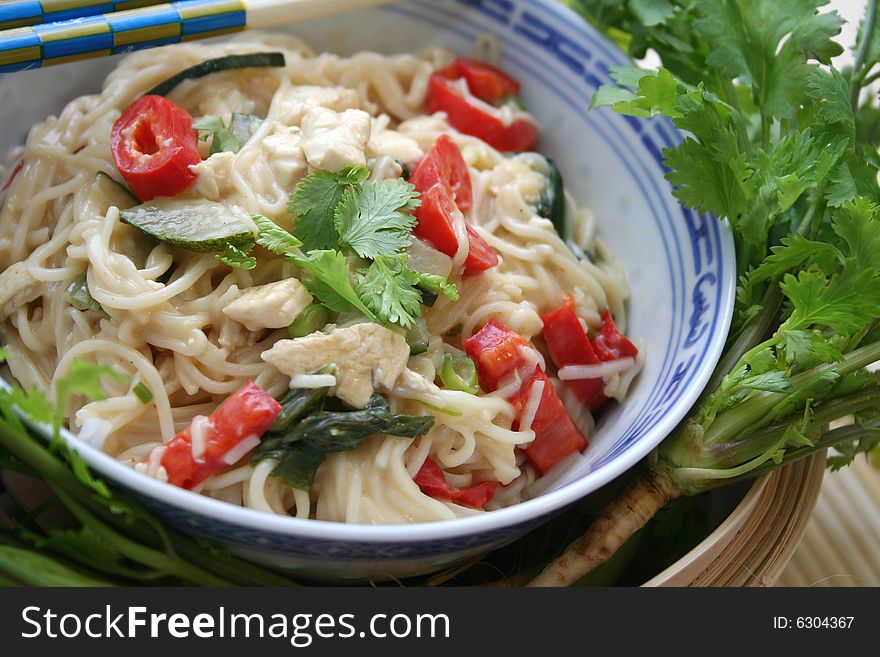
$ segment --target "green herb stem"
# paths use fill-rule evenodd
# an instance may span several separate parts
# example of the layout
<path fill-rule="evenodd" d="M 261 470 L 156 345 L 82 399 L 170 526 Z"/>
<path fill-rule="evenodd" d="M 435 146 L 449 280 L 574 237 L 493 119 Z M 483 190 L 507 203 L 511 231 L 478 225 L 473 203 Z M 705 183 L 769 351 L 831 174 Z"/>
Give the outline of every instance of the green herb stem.
<path fill-rule="evenodd" d="M 52 482 L 48 482 L 50 486 L 72 514 L 100 538 L 129 559 L 180 578 L 190 583 L 203 586 L 232 586 L 232 583 L 180 558 L 176 555 L 156 550 L 134 541 L 114 530 L 89 511 L 62 488 L 54 486 Z"/>
<path fill-rule="evenodd" d="M 858 107 L 858 102 L 861 90 L 865 84 L 864 78 L 868 71 L 865 66 L 865 60 L 873 37 L 874 27 L 877 11 L 877 0 L 868 0 L 866 17 L 862 27 L 861 36 L 851 72 L 850 82 L 851 90 L 851 106 L 855 112 Z"/>
<path fill-rule="evenodd" d="M 747 400 L 720 414 L 707 429 L 703 437 L 703 444 L 707 446 L 737 437 L 767 416 L 767 414 L 789 393 L 760 392 Z M 862 368 L 880 359 L 880 341 L 852 351 L 839 362 L 821 365 L 791 377 L 791 385 L 793 389 L 816 380 L 826 373 L 834 372 L 841 376 Z"/>

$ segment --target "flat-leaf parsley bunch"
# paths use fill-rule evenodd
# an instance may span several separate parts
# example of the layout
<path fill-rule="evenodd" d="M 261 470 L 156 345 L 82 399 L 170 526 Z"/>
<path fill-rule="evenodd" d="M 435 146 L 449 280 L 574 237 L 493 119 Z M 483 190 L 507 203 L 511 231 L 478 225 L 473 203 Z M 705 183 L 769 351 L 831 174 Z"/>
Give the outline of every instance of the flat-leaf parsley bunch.
<path fill-rule="evenodd" d="M 637 59 L 654 50 L 663 63 L 657 71 L 625 66 L 610 70 L 616 84 L 599 88 L 591 104 L 636 117 L 666 116 L 687 135 L 681 144 L 663 153 L 676 196 L 684 206 L 729 220 L 735 234 L 739 281 L 733 325 L 721 360 L 699 403 L 653 455 L 648 467 L 618 499 L 612 502 L 587 531 L 533 581 L 532 585 L 568 585 L 608 558 L 671 499 L 755 476 L 832 446 L 838 451 L 828 462 L 835 469 L 880 446 L 880 376 L 865 369 L 880 358 L 880 191 L 878 187 L 880 116 L 876 93 L 867 93 L 865 87 L 880 77 L 880 22 L 876 0 L 868 1 L 851 66 L 839 71 L 830 61 L 844 49 L 834 40 L 844 22 L 834 11 L 820 11 L 826 0 L 572 0 L 568 2 Z"/>

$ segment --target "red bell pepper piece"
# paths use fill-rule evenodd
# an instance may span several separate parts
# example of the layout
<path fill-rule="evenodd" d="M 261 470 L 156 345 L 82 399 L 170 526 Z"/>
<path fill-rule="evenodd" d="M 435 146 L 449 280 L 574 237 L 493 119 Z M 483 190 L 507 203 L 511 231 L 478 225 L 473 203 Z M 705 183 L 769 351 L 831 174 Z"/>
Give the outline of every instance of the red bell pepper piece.
<path fill-rule="evenodd" d="M 539 133 L 537 126 L 530 120 L 521 118 L 505 121 L 500 110 L 474 96 L 467 88 L 467 83 L 463 80 L 450 80 L 441 72 L 436 72 L 430 76 L 427 103 L 429 113 L 444 112 L 450 124 L 460 132 L 478 137 L 496 149 L 503 151 L 521 151 L 533 149 Z"/>
<path fill-rule="evenodd" d="M 602 315 L 603 323 L 599 332 L 592 341 L 594 351 L 602 362 L 628 357 L 636 358 L 638 350 L 627 337 L 619 332 L 609 311 L 605 310 Z"/>
<path fill-rule="evenodd" d="M 458 241 L 453 226 L 456 221 L 465 222 L 460 210 L 456 205 L 450 185 L 446 180 L 442 179 L 421 194 L 421 202 L 415 213 L 417 224 L 413 231 L 414 235 L 429 242 L 439 251 L 451 257 L 455 257 L 458 247 Z M 472 227 L 466 226 L 469 244 L 469 253 L 463 264 L 463 276 L 475 275 L 497 265 L 499 261 L 497 255 Z"/>
<path fill-rule="evenodd" d="M 432 147 L 419 163 L 408 181 L 414 185 L 417 191 L 423 193 L 442 180 L 448 182 L 453 193 L 456 204 L 461 211 L 465 212 L 472 206 L 473 200 L 472 186 L 469 171 L 460 150 L 450 136 L 444 134 L 439 137 Z"/>
<path fill-rule="evenodd" d="M 209 477 L 230 465 L 224 461 L 225 454 L 251 435 L 260 437 L 271 427 L 281 410 L 281 405 L 264 390 L 249 380 L 245 385 L 226 399 L 208 418 L 204 453 L 197 458 L 193 458 L 191 426 L 186 428 L 165 445 L 165 450 L 160 462 L 167 472 L 169 482 L 182 488 L 191 489 Z"/>
<path fill-rule="evenodd" d="M 590 341 L 576 314 L 572 297 L 566 296 L 564 304 L 559 308 L 541 316 L 544 326 L 543 333 L 552 359 L 557 367 L 572 365 L 591 365 L 627 357 L 636 357 L 639 351 L 628 339 L 619 332 L 609 311 L 602 313 L 603 324 L 599 333 Z M 607 398 L 604 394 L 605 380 L 601 377 L 592 379 L 568 380 L 567 384 L 584 403 L 592 410 L 596 410 L 604 404 Z"/>
<path fill-rule="evenodd" d="M 162 96 L 148 95 L 135 100 L 123 113 L 113 126 L 110 137 L 110 148 L 117 167 L 134 194 L 142 201 L 147 201 L 159 196 L 171 197 L 181 193 L 195 181 L 196 175 L 189 167 L 202 161 L 198 151 L 198 139 L 196 130 L 192 127 L 192 118 L 186 111 Z"/>
<path fill-rule="evenodd" d="M 541 316 L 544 325 L 543 334 L 551 357 L 556 366 L 597 364 L 601 362 L 584 330 L 575 311 L 574 304 L 570 296 L 566 295 L 563 306 Z M 592 410 L 596 410 L 603 405 L 607 398 L 604 394 L 605 381 L 601 377 L 593 379 L 571 380 L 566 382 L 578 397 L 582 401 Z"/>
<path fill-rule="evenodd" d="M 463 490 L 454 490 L 450 487 L 440 466 L 432 458 L 427 458 L 413 480 L 423 493 L 436 499 L 450 501 L 460 505 L 475 508 L 481 508 L 492 499 L 496 491 L 498 482 L 492 481 L 485 481 Z"/>
<path fill-rule="evenodd" d="M 472 94 L 482 100 L 493 103 L 518 94 L 520 89 L 520 83 L 500 69 L 480 61 L 466 58 L 457 58 L 448 68 L 443 71 L 444 75 L 451 79 L 465 78 Z"/>
<path fill-rule="evenodd" d="M 547 472 L 552 466 L 576 451 L 581 451 L 588 445 L 588 441 L 569 416 L 552 383 L 543 371 L 538 366 L 531 375 L 527 377 L 520 389 L 509 400 L 519 414 L 526 405 L 533 384 L 540 379 L 544 384 L 541 399 L 531 427 L 535 434 L 535 439 L 523 450 L 540 475 Z M 501 380 L 526 364 L 522 349 L 530 347 L 526 340 L 493 318 L 480 331 L 464 341 L 463 345 L 467 354 L 475 361 L 481 388 L 491 391 L 497 389 Z"/>

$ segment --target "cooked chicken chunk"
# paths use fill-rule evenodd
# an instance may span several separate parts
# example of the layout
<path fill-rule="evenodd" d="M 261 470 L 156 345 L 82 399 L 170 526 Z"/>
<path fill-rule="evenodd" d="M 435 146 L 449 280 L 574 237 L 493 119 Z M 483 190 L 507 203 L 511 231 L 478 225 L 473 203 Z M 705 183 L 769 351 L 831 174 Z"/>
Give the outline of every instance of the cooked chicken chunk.
<path fill-rule="evenodd" d="M 404 369 L 410 354 L 410 349 L 403 336 L 377 324 L 362 323 L 343 328 L 336 328 L 327 333 L 317 333 L 294 339 L 279 340 L 270 350 L 262 353 L 261 358 L 286 375 L 311 374 L 327 364 L 335 363 L 337 384 L 333 394 L 355 408 L 363 408 L 369 400 L 375 388 L 390 389 Z"/>
<path fill-rule="evenodd" d="M 371 116 L 362 110 L 349 109 L 340 113 L 324 107 L 316 107 L 309 110 L 303 118 L 301 147 L 309 164 L 315 169 L 336 171 L 348 165 L 366 165 L 365 150 L 370 138 L 371 130 Z"/>
<path fill-rule="evenodd" d="M 25 262 L 18 262 L 8 268 L 0 274 L 0 321 L 4 320 L 21 307 L 37 298 L 42 293 L 44 283 L 36 279 L 29 273 Z"/>
<path fill-rule="evenodd" d="M 369 152 L 378 155 L 386 155 L 402 162 L 410 164 L 415 163 L 422 159 L 424 153 L 415 140 L 394 130 L 384 130 L 372 136 L 369 145 Z"/>
<path fill-rule="evenodd" d="M 311 303 L 313 298 L 300 281 L 294 278 L 289 278 L 284 280 L 246 289 L 243 294 L 223 308 L 223 313 L 228 317 L 244 325 L 248 330 L 253 331 L 265 328 L 281 328 L 287 326 Z"/>

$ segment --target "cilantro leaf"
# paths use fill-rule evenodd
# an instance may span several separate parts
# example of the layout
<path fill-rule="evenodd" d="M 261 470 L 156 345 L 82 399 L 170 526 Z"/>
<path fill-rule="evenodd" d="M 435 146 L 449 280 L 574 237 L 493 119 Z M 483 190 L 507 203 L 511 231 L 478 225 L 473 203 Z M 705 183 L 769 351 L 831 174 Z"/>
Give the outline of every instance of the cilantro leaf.
<path fill-rule="evenodd" d="M 259 234 L 256 243 L 270 251 L 279 255 L 296 254 L 302 243 L 290 233 L 279 226 L 269 219 L 261 215 L 254 215 L 253 219 L 258 228 Z"/>
<path fill-rule="evenodd" d="M 836 274 L 830 277 L 823 272 L 802 270 L 798 275 L 786 274 L 781 285 L 782 291 L 792 304 L 792 313 L 783 326 L 788 330 L 804 329 L 813 326 L 824 326 L 840 333 L 850 335 L 860 330 L 880 315 L 880 281 L 873 270 L 864 270 L 852 261 L 848 261 L 841 274 Z"/>
<path fill-rule="evenodd" d="M 216 259 L 231 267 L 248 270 L 252 269 L 256 267 L 256 258 L 250 255 L 245 251 L 231 244 L 227 244 L 226 249 L 224 253 L 215 255 Z"/>
<path fill-rule="evenodd" d="M 784 352 L 786 362 L 791 365 L 797 365 L 806 369 L 822 363 L 833 362 L 840 359 L 842 355 L 840 350 L 836 348 L 823 337 L 819 331 L 788 330 L 781 333 L 780 345 Z"/>
<path fill-rule="evenodd" d="M 668 0 L 630 0 L 629 4 L 631 9 L 636 16 L 641 19 L 645 26 L 653 26 L 661 24 L 674 15 L 674 9 Z"/>
<path fill-rule="evenodd" d="M 831 273 L 843 260 L 843 256 L 838 249 L 828 243 L 811 240 L 799 235 L 791 235 L 782 239 L 782 245 L 771 248 L 772 254 L 767 256 L 762 264 L 749 275 L 749 282 L 753 284 L 775 279 L 787 272 L 808 262 L 814 262 L 821 270 Z"/>
<path fill-rule="evenodd" d="M 387 323 L 396 323 L 405 328 L 412 326 L 416 317 L 420 314 L 421 295 L 413 286 L 419 284 L 420 278 L 418 273 L 406 268 L 407 254 L 377 256 L 368 268 L 359 271 L 356 278 L 357 293 L 378 318 Z"/>
<path fill-rule="evenodd" d="M 840 72 L 835 69 L 824 70 L 818 67 L 812 67 L 807 74 L 807 93 L 815 104 L 817 116 L 828 124 L 836 124 L 841 133 L 853 143 L 855 139 L 855 118 L 850 100 L 850 85 Z"/>
<path fill-rule="evenodd" d="M 396 254 L 411 244 L 411 231 L 416 221 L 410 212 L 419 206 L 418 195 L 413 185 L 399 180 L 384 180 L 378 183 L 367 183 L 345 190 L 334 214 L 335 226 L 340 236 L 339 244 L 350 248 L 361 257 L 374 259 L 379 256 Z"/>
<path fill-rule="evenodd" d="M 833 213 L 834 230 L 847 244 L 850 255 L 861 268 L 872 268 L 880 273 L 880 206 L 861 196 L 845 203 Z"/>
<path fill-rule="evenodd" d="M 199 139 L 206 142 L 209 137 L 213 138 L 210 151 L 211 155 L 221 152 L 228 151 L 236 153 L 241 149 L 242 143 L 236 136 L 224 123 L 220 117 L 212 116 L 204 116 L 193 121 L 193 128 L 200 131 Z"/>
<path fill-rule="evenodd" d="M 351 284 L 349 266 L 343 254 L 331 249 L 328 250 L 314 250 L 309 252 L 307 258 L 295 257 L 291 258 L 295 264 L 311 273 L 314 279 L 302 281 L 309 292 L 330 309 L 336 312 L 344 312 L 355 308 L 374 321 L 377 319 L 376 315 L 363 303 Z"/>
<path fill-rule="evenodd" d="M 740 386 L 751 389 L 775 392 L 785 392 L 791 388 L 791 382 L 786 376 L 784 372 L 776 370 L 743 378 L 740 382 Z"/>
<path fill-rule="evenodd" d="M 631 93 L 621 90 L 615 91 L 613 86 L 603 85 L 592 99 L 592 107 L 599 107 L 611 104 L 617 112 L 633 116 L 644 117 L 650 117 L 662 114 L 672 117 L 678 116 L 677 104 L 678 84 L 673 75 L 666 68 L 655 72 L 644 71 L 637 81 L 637 92 Z M 627 80 L 631 83 L 636 83 L 636 75 L 627 75 Z"/>
<path fill-rule="evenodd" d="M 64 412 L 70 400 L 74 395 L 79 394 L 95 400 L 105 399 L 106 395 L 100 378 L 106 377 L 118 381 L 125 380 L 125 376 L 110 366 L 96 364 L 76 358 L 71 364 L 67 375 L 59 379 L 55 384 L 56 394 L 56 404 L 60 412 Z"/>
<path fill-rule="evenodd" d="M 839 33 L 843 21 L 836 12 L 817 14 L 816 9 L 827 0 L 751 0 L 747 3 L 736 0 L 701 0 L 697 6 L 704 17 L 694 23 L 695 30 L 705 39 L 711 50 L 705 61 L 726 78 L 737 78 L 752 86 L 755 103 L 764 117 L 789 118 L 800 104 L 805 93 L 804 79 L 809 69 L 807 60 L 812 58 L 828 65 L 832 57 L 841 53 L 843 49 L 831 39 Z"/>
<path fill-rule="evenodd" d="M 289 200 L 288 209 L 294 218 L 293 233 L 302 243 L 306 251 L 336 249 L 339 238 L 335 223 L 335 211 L 349 186 L 362 184 L 369 176 L 369 171 L 365 166 L 344 167 L 337 173 L 323 170 L 315 171 L 299 181 Z"/>

